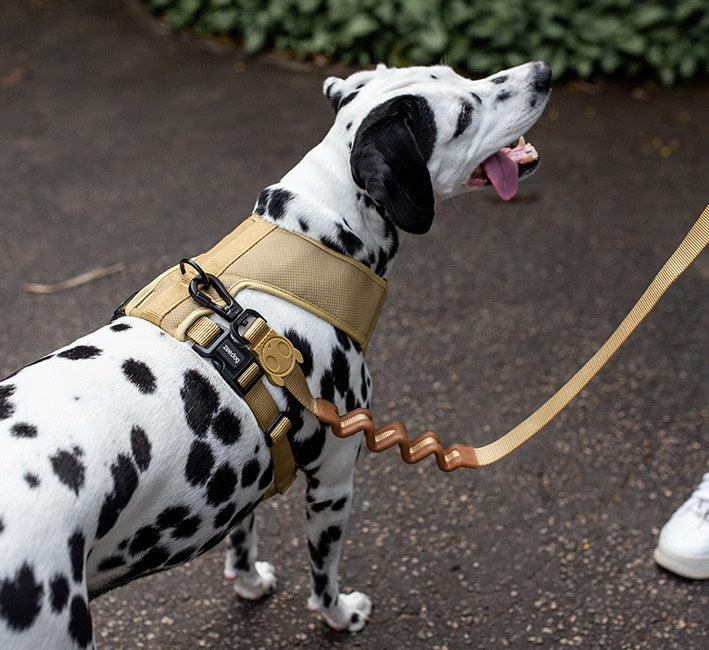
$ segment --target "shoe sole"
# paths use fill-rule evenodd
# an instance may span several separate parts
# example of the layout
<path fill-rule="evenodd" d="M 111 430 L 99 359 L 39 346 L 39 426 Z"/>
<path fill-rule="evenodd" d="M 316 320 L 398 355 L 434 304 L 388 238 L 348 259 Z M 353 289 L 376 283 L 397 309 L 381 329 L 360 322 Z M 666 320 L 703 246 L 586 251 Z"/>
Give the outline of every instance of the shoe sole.
<path fill-rule="evenodd" d="M 709 578 L 709 558 L 694 558 L 678 555 L 658 545 L 654 552 L 653 557 L 654 561 L 660 566 L 682 577 L 690 579 L 705 579 Z"/>

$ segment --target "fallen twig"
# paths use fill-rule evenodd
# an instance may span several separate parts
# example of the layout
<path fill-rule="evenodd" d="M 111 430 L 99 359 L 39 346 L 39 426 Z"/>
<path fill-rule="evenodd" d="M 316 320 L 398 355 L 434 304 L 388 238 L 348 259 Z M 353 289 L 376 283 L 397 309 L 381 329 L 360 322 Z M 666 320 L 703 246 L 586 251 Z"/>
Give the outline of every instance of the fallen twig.
<path fill-rule="evenodd" d="M 42 294 L 50 294 L 70 289 L 116 273 L 122 272 L 125 268 L 124 263 L 118 263 L 112 265 L 98 268 L 88 271 L 69 279 L 54 284 L 28 283 L 25 284 L 25 291 L 29 293 Z"/>
<path fill-rule="evenodd" d="M 0 88 L 8 88 L 17 85 L 30 76 L 31 72 L 31 66 L 24 64 L 17 67 L 6 75 L 0 77 Z"/>

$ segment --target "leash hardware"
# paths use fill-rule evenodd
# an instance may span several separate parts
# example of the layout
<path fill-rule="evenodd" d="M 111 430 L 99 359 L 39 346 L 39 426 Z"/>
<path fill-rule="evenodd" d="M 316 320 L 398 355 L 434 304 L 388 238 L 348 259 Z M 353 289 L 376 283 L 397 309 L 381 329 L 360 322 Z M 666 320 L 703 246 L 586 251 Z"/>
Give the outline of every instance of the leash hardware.
<path fill-rule="evenodd" d="M 230 323 L 234 321 L 245 311 L 228 291 L 222 282 L 214 275 L 206 272 L 193 260 L 189 258 L 183 258 L 180 262 L 180 271 L 184 276 L 186 264 L 190 266 L 198 273 L 189 283 L 189 293 L 196 302 L 221 316 Z M 214 301 L 202 288 L 214 289 L 225 305 L 222 305 Z"/>

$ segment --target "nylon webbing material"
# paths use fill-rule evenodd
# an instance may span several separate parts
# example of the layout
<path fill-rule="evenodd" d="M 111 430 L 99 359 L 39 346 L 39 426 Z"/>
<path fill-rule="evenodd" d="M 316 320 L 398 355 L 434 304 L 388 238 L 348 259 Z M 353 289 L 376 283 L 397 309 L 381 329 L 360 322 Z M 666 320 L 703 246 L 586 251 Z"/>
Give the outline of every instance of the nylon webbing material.
<path fill-rule="evenodd" d="M 359 343 L 365 351 L 387 294 L 387 283 L 364 265 L 303 236 L 281 229 L 254 214 L 209 251 L 198 256 L 194 259 L 205 272 L 217 276 L 233 295 L 246 288 L 256 289 L 282 298 L 307 310 L 339 328 Z M 197 306 L 191 299 L 187 290 L 191 277 L 175 266 L 154 280 L 126 304 L 124 311 L 128 315 L 141 317 L 157 325 L 179 340 L 186 340 L 188 331 L 200 317 L 209 315 L 209 310 Z"/>
<path fill-rule="evenodd" d="M 437 433 L 429 431 L 411 441 L 402 422 L 391 422 L 377 429 L 373 421 L 371 413 L 365 409 L 358 409 L 340 417 L 334 405 L 323 400 L 317 400 L 321 419 L 329 423 L 337 436 L 344 437 L 363 431 L 369 450 L 379 452 L 398 444 L 404 462 L 415 463 L 430 455 L 435 455 L 439 468 L 445 471 L 451 471 L 460 467 L 473 468 L 490 464 L 502 458 L 528 440 L 545 426 L 578 394 L 609 360 L 654 307 L 673 282 L 688 268 L 709 242 L 709 204 L 705 209 L 687 235 L 619 326 L 587 363 L 552 397 L 520 424 L 497 440 L 481 447 L 454 445 L 444 448 Z"/>

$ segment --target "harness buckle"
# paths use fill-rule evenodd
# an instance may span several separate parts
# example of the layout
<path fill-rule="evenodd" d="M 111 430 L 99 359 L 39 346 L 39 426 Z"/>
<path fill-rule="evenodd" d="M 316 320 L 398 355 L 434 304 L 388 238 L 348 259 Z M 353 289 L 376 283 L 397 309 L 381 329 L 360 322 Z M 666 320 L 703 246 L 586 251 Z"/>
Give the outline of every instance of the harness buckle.
<path fill-rule="evenodd" d="M 234 337 L 231 329 L 222 331 L 207 347 L 194 343 L 192 349 L 205 358 L 209 359 L 230 387 L 243 397 L 261 378 L 264 374 L 251 350 Z"/>

